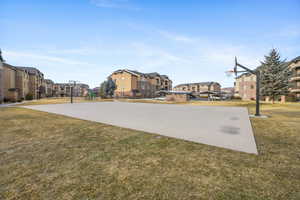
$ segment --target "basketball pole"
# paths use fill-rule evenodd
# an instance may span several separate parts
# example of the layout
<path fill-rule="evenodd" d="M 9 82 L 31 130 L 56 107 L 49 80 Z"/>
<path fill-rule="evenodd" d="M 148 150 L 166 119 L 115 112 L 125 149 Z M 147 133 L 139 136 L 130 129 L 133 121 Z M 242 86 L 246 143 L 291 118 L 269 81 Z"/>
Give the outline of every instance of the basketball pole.
<path fill-rule="evenodd" d="M 248 68 L 242 65 L 237 62 L 237 58 L 235 56 L 235 64 L 234 71 L 237 76 L 238 70 L 237 72 L 237 67 L 239 67 L 256 76 L 256 111 L 255 116 L 260 116 L 260 101 L 259 103 L 260 97 L 260 74 L 259 70 L 255 70 L 255 71 Z"/>

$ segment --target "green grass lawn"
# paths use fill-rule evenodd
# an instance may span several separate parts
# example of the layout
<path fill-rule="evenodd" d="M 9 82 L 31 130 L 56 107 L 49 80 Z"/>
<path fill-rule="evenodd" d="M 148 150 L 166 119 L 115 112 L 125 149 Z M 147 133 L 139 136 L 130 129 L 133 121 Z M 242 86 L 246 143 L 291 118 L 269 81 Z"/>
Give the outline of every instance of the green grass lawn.
<path fill-rule="evenodd" d="M 263 114 L 270 116 L 266 119 L 252 119 L 259 154 L 258 156 L 156 135 L 128 129 L 51 114 L 19 108 L 0 108 L 0 199 L 115 199 L 226 199 L 230 200 L 235 199 L 300 199 L 300 104 L 263 104 Z M 251 102 L 228 102 L 228 105 L 247 106 L 252 113 L 255 105 Z M 213 103 L 219 105 L 222 103 Z"/>

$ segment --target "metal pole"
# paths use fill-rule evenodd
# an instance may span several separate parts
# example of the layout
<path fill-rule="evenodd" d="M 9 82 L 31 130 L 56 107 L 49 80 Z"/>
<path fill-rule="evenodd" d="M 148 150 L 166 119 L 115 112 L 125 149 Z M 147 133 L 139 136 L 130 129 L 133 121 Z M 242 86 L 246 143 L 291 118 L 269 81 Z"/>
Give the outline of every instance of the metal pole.
<path fill-rule="evenodd" d="M 260 102 L 259 104 L 260 98 L 260 73 L 258 69 L 256 72 L 256 111 L 255 116 L 260 116 Z"/>
<path fill-rule="evenodd" d="M 71 86 L 71 105 L 73 102 L 73 86 Z"/>
<path fill-rule="evenodd" d="M 257 70 L 255 71 L 248 68 L 238 63 L 236 57 L 235 59 L 235 65 L 240 67 L 249 72 L 256 75 L 256 111 L 255 116 L 260 116 L 260 101 L 259 103 L 260 99 L 260 74 L 259 70 Z"/>

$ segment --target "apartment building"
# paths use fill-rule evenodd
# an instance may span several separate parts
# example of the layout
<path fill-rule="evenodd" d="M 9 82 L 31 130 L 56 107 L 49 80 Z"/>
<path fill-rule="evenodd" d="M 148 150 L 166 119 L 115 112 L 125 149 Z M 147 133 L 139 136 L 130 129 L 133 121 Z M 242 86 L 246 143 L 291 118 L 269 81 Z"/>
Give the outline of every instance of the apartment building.
<path fill-rule="evenodd" d="M 202 93 L 209 92 L 220 93 L 221 89 L 221 85 L 219 83 L 215 82 L 200 82 L 196 83 L 188 83 L 180 84 L 174 87 L 173 89 L 174 91 L 191 92 L 196 95 L 200 95 Z"/>
<path fill-rule="evenodd" d="M 54 95 L 54 83 L 53 81 L 49 79 L 45 79 L 43 82 L 43 83 L 45 90 L 45 96 L 48 97 L 53 97 Z"/>
<path fill-rule="evenodd" d="M 10 65 L 5 63 L 3 63 L 3 80 L 4 78 L 3 85 L 3 100 L 6 101 L 17 101 L 18 99 L 18 90 L 16 87 L 16 77 L 17 71 L 16 67 Z"/>
<path fill-rule="evenodd" d="M 292 72 L 292 76 L 290 80 L 292 84 L 292 86 L 290 90 L 291 93 L 294 94 L 297 100 L 300 101 L 300 56 L 299 56 L 289 62 L 289 67 Z"/>
<path fill-rule="evenodd" d="M 234 96 L 242 98 L 244 100 L 255 100 L 256 98 L 256 75 L 249 73 L 244 73 L 237 77 L 235 82 L 234 89 L 235 93 Z"/>
<path fill-rule="evenodd" d="M 69 83 L 56 83 L 53 88 L 54 88 L 53 94 L 57 97 L 70 97 L 71 95 L 71 90 L 73 87 L 73 96 L 76 97 L 84 97 L 88 95 L 89 87 L 87 84 L 78 83 L 74 85 L 75 84 Z"/>
<path fill-rule="evenodd" d="M 43 82 L 44 80 L 44 74 L 42 73 L 37 69 L 33 67 L 17 67 L 24 70 L 26 70 L 29 74 L 29 94 L 31 94 L 32 95 L 34 99 L 39 99 L 43 97 L 45 97 L 45 90 Z"/>
<path fill-rule="evenodd" d="M 4 61 L 1 54 L 1 49 L 0 52 L 0 105 L 3 101 L 4 96 L 3 91 L 4 80 L 3 77 L 3 63 Z"/>
<path fill-rule="evenodd" d="M 172 82 L 167 75 L 161 75 L 155 72 L 151 73 L 142 73 L 134 70 L 122 69 L 123 70 L 118 70 L 112 73 L 110 76 L 115 83 L 117 87 L 114 94 L 115 97 L 121 97 L 144 98 L 152 98 L 156 96 L 158 91 L 165 90 L 170 90 L 172 87 Z"/>
<path fill-rule="evenodd" d="M 24 69 L 16 67 L 17 71 L 16 72 L 16 88 L 18 88 L 18 100 L 23 100 L 25 99 L 27 94 L 30 93 L 29 86 L 29 71 L 26 69 Z"/>

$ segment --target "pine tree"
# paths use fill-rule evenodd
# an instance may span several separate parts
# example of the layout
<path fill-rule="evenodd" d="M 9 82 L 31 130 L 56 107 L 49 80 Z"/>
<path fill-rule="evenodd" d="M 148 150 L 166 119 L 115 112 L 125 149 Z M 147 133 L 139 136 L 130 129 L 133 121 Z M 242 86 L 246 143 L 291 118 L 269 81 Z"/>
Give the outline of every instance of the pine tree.
<path fill-rule="evenodd" d="M 106 98 L 107 94 L 106 93 L 106 88 L 107 82 L 105 81 L 101 83 L 100 87 L 99 91 L 100 89 L 99 94 L 99 96 L 102 98 Z"/>
<path fill-rule="evenodd" d="M 286 62 L 282 61 L 279 54 L 276 49 L 272 49 L 267 57 L 266 55 L 265 57 L 265 61 L 261 62 L 261 66 L 257 69 L 260 70 L 261 80 L 260 85 L 261 83 L 261 94 L 264 96 L 270 96 L 273 102 L 276 99 L 281 95 L 285 95 L 288 93 L 289 83 L 289 77 L 291 74 Z"/>

